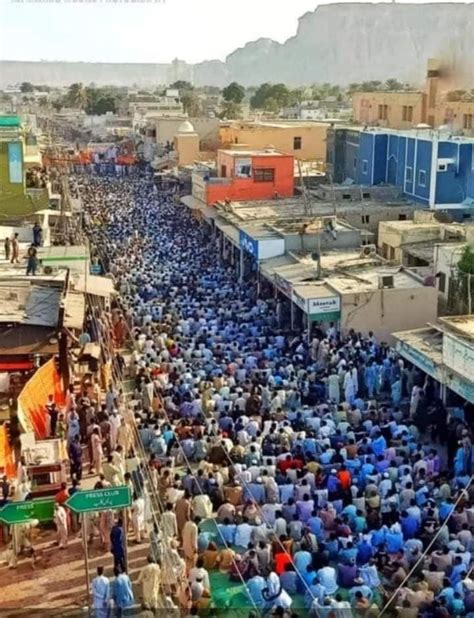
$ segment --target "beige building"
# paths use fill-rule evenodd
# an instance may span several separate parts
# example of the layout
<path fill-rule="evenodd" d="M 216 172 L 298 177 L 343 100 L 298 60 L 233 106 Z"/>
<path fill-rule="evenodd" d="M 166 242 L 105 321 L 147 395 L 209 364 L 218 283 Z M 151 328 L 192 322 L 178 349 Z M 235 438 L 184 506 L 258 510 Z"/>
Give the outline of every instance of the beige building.
<path fill-rule="evenodd" d="M 174 139 L 174 149 L 176 156 L 177 165 L 180 166 L 192 165 L 200 156 L 200 142 L 198 133 L 194 129 L 193 125 L 188 121 L 184 121 L 179 127 Z"/>
<path fill-rule="evenodd" d="M 340 324 L 343 334 L 353 329 L 357 332 L 365 332 L 369 329 L 373 331 L 379 341 L 384 341 L 390 344 L 394 342 L 392 334 L 394 331 L 421 327 L 428 321 L 434 321 L 437 317 L 437 288 L 423 285 L 422 279 L 402 268 L 389 268 L 385 266 L 377 266 L 361 270 L 353 270 L 348 273 L 330 277 L 327 282 L 341 297 L 341 311 Z"/>
<path fill-rule="evenodd" d="M 420 92 L 358 92 L 353 94 L 352 100 L 354 121 L 369 126 L 378 126 L 399 129 L 408 129 L 426 121 L 425 95 Z"/>
<path fill-rule="evenodd" d="M 425 86 L 424 90 L 392 92 L 388 91 L 360 92 L 354 93 L 352 98 L 353 120 L 363 125 L 378 126 L 396 129 L 406 129 L 415 127 L 419 124 L 427 124 L 434 128 L 446 125 L 454 132 L 462 131 L 466 136 L 474 135 L 474 101 L 449 101 L 448 93 L 456 88 L 448 72 L 442 70 L 441 62 L 432 58 L 428 63 Z"/>
<path fill-rule="evenodd" d="M 337 323 L 344 335 L 351 329 L 361 332 L 373 331 L 379 341 L 393 343 L 392 331 L 424 326 L 427 320 L 435 320 L 437 316 L 437 288 L 424 285 L 422 278 L 400 266 L 390 266 L 374 253 L 369 245 L 358 250 L 347 250 L 323 251 L 321 257 L 321 279 L 317 279 L 315 261 L 309 256 L 303 256 L 299 253 L 293 252 L 260 262 L 260 275 L 274 284 L 280 298 L 291 299 L 292 322 L 299 323 L 301 318 L 309 324 L 317 322 L 324 328 L 328 326 L 330 321 Z M 304 312 L 303 317 L 298 310 Z"/>
<path fill-rule="evenodd" d="M 219 119 L 202 117 L 186 117 L 186 115 L 174 115 L 169 117 L 151 118 L 147 124 L 148 133 L 153 135 L 156 145 L 165 145 L 167 142 L 172 143 L 177 132 L 183 121 L 187 120 L 191 123 L 199 137 L 202 150 L 212 150 L 216 151 L 220 147 L 219 134 Z"/>
<path fill-rule="evenodd" d="M 470 236 L 471 227 L 455 223 L 447 224 L 436 221 L 432 213 L 424 211 L 415 211 L 413 221 L 388 221 L 379 223 L 378 242 L 378 253 L 386 259 L 400 263 L 404 263 L 404 248 L 412 250 L 415 243 L 422 243 L 433 242 L 433 249 L 435 242 L 453 242 L 463 240 Z"/>
<path fill-rule="evenodd" d="M 244 121 L 234 121 L 227 123 L 221 123 L 220 132 L 220 139 L 224 148 L 244 148 L 261 150 L 271 146 L 279 151 L 292 154 L 298 159 L 308 161 L 320 161 L 323 165 L 326 160 L 326 139 L 328 123 L 305 121 L 287 121 L 283 122 L 275 121 L 248 122 Z"/>

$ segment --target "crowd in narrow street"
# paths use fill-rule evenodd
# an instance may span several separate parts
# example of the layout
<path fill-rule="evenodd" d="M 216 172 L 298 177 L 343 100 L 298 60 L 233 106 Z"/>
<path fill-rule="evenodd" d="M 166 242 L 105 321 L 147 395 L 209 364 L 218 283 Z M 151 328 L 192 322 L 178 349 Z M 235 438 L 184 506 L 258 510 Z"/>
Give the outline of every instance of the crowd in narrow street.
<path fill-rule="evenodd" d="M 198 615 L 213 607 L 242 610 L 244 615 L 309 616 L 331 617 L 388 615 L 431 618 L 474 615 L 474 579 L 472 573 L 474 506 L 471 479 L 473 468 L 472 428 L 465 411 L 449 416 L 430 378 L 407 364 L 370 332 L 340 334 L 333 324 L 315 329 L 310 338 L 281 324 L 274 296 L 258 290 L 251 275 L 241 284 L 232 266 L 224 261 L 212 231 L 172 197 L 158 193 L 149 176 L 131 178 L 78 175 L 73 181 L 85 204 L 88 229 L 100 263 L 113 277 L 120 295 L 112 310 L 110 327 L 117 346 L 134 345 L 129 368 L 124 368 L 121 356 L 115 364 L 134 381 L 133 417 L 147 460 L 146 473 L 160 509 L 159 523 L 151 532 L 150 558 L 140 579 L 143 604 L 148 607 L 178 607 L 187 615 Z M 131 483 L 136 514 L 143 480 L 123 476 L 121 460 L 135 450 L 116 402 L 120 399 L 116 384 L 105 397 L 106 418 L 116 427 L 106 460 L 99 444 L 100 426 L 89 434 L 93 464 L 111 484 Z M 108 607 L 107 577 L 99 572 L 94 597 L 97 611 Z M 92 340 L 102 340 L 103 319 L 90 315 L 89 334 Z M 114 553 L 116 577 L 126 576 L 126 564 Z M 136 519 L 135 538 L 140 542 L 143 526 Z M 117 547 L 123 546 L 117 531 Z"/>

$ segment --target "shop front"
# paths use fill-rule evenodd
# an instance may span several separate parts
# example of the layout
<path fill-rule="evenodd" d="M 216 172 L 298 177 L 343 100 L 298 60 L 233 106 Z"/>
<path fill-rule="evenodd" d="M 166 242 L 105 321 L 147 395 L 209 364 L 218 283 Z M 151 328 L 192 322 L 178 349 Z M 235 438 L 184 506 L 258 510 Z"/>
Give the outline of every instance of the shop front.
<path fill-rule="evenodd" d="M 299 308 L 304 314 L 307 322 L 308 334 L 308 338 L 311 338 L 314 324 L 324 332 L 333 322 L 337 329 L 341 316 L 341 302 L 340 297 L 328 286 L 324 284 L 322 285 L 295 286 L 292 291 L 292 300 L 295 306 Z"/>

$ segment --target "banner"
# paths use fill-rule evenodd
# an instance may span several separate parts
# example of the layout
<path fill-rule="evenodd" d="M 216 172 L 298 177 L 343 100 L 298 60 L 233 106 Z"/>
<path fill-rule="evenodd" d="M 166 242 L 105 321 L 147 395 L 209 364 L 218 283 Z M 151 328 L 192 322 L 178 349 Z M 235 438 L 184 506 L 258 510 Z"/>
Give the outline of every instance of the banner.
<path fill-rule="evenodd" d="M 54 359 L 51 359 L 37 370 L 35 374 L 27 381 L 18 398 L 18 416 L 24 430 L 34 432 L 36 439 L 45 439 L 48 435 L 49 418 L 46 409 L 49 395 L 53 395 L 54 400 L 58 408 L 64 405 L 64 396 L 60 377 L 56 369 L 55 363 Z"/>
<path fill-rule="evenodd" d="M 9 179 L 10 183 L 23 183 L 22 158 L 22 146 L 20 142 L 13 142 L 8 144 L 8 152 L 9 174 Z"/>

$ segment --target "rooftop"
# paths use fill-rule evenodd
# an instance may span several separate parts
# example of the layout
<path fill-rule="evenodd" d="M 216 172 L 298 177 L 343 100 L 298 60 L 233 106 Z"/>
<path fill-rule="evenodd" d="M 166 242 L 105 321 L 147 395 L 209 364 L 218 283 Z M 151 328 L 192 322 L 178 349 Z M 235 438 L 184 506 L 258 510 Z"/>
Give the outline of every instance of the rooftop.
<path fill-rule="evenodd" d="M 14 281 L 2 280 L 0 284 L 0 323 L 19 323 L 27 325 L 54 327 L 57 325 L 59 309 L 62 293 L 62 286 L 38 285 L 30 281 Z"/>
<path fill-rule="evenodd" d="M 451 142 L 467 144 L 474 144 L 474 138 L 452 135 L 450 132 L 446 131 L 433 130 L 429 128 L 416 128 L 408 130 L 404 130 L 388 129 L 380 127 L 370 127 L 362 129 L 362 132 L 373 134 L 386 134 L 402 136 L 416 139 L 420 139 L 430 141 L 436 138 L 442 142 Z"/>
<path fill-rule="evenodd" d="M 359 293 L 375 291 L 379 289 L 379 281 L 381 276 L 393 276 L 393 289 L 406 289 L 423 287 L 423 283 L 413 275 L 402 268 L 392 268 L 380 265 L 378 266 L 371 266 L 364 268 L 351 269 L 343 274 L 338 274 L 330 277 L 330 285 L 342 294 Z"/>
<path fill-rule="evenodd" d="M 340 215 L 363 212 L 370 215 L 370 211 L 374 212 L 378 209 L 386 209 L 403 206 L 414 210 L 420 206 L 403 202 L 384 202 L 375 200 L 339 203 L 335 206 L 334 201 L 321 201 L 316 198 L 311 201 L 310 213 L 306 207 L 302 197 L 295 197 L 275 200 L 233 201 L 229 204 L 217 201 L 216 208 L 220 214 L 229 220 L 236 222 L 247 222 L 261 220 L 276 222 L 281 221 L 310 220 L 317 216 L 326 216 L 333 215 L 335 211 Z M 407 221 L 406 223 L 413 225 L 413 222 Z"/>
<path fill-rule="evenodd" d="M 446 326 L 456 334 L 460 336 L 473 340 L 474 338 L 474 315 L 464 315 L 460 316 L 446 317 L 439 318 L 439 324 Z"/>
<path fill-rule="evenodd" d="M 289 120 L 281 121 L 272 120 L 266 121 L 236 121 L 233 126 L 239 125 L 243 128 L 262 127 L 282 129 L 286 129 L 300 127 L 327 126 L 327 122 L 318 121 L 302 120 L 297 119 L 293 121 Z"/>
<path fill-rule="evenodd" d="M 276 150 L 271 149 L 265 150 L 241 150 L 223 149 L 219 149 L 217 154 L 222 153 L 227 155 L 235 157 L 235 158 L 244 156 L 249 157 L 255 156 L 256 157 L 293 157 L 293 155 L 288 153 L 284 153 Z"/>
<path fill-rule="evenodd" d="M 21 126 L 21 122 L 19 117 L 14 115 L 0 115 L 0 127 L 17 127 Z"/>
<path fill-rule="evenodd" d="M 423 328 L 393 333 L 394 337 L 404 343 L 418 351 L 425 356 L 429 357 L 434 363 L 441 365 L 443 361 L 442 350 L 442 341 L 443 337 L 441 332 L 432 327 L 423 327 Z"/>

